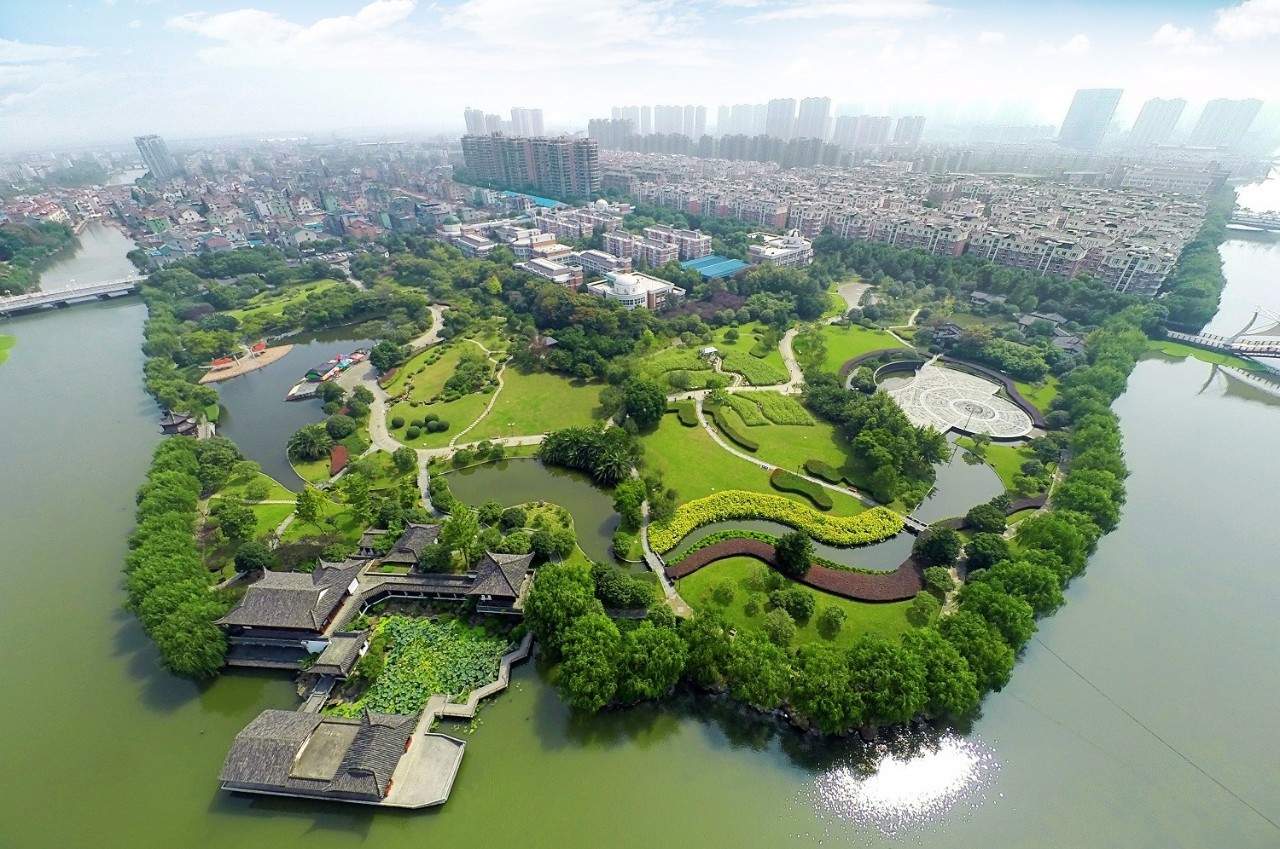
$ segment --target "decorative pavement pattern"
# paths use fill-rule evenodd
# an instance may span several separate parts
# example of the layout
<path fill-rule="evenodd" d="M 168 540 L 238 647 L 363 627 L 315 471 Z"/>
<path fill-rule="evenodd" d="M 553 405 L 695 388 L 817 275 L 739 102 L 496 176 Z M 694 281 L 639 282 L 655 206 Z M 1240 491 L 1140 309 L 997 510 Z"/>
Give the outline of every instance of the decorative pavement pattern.
<path fill-rule="evenodd" d="M 930 426 L 944 433 L 952 429 L 969 434 L 978 433 L 987 434 L 996 439 L 1012 439 L 1027 435 L 1034 428 L 1031 418 L 1010 401 L 998 396 L 1000 386 L 982 378 L 930 362 L 921 367 L 910 382 L 888 392 L 911 422 L 918 426 Z"/>

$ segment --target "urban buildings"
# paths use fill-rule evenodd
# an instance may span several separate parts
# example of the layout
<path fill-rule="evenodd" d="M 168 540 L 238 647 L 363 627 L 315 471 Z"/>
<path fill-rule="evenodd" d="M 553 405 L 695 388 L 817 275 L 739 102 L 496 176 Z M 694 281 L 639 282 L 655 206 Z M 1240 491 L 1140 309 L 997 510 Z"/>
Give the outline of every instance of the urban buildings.
<path fill-rule="evenodd" d="M 826 139 L 829 134 L 829 128 L 831 108 L 831 99 L 827 97 L 808 97 L 800 101 L 798 114 L 794 127 L 794 138 Z"/>
<path fill-rule="evenodd" d="M 154 179 L 158 182 L 165 182 L 181 174 L 181 169 L 169 150 L 163 138 L 158 135 L 152 134 L 135 137 L 135 143 L 143 160 Z"/>
<path fill-rule="evenodd" d="M 621 230 L 604 233 L 603 244 L 606 252 L 620 258 L 629 258 L 637 262 L 641 262 L 650 267 L 659 267 L 669 262 L 678 260 L 680 248 L 677 243 L 660 241 L 628 233 Z"/>
<path fill-rule="evenodd" d="M 575 267 L 563 264 L 555 260 L 544 258 L 536 257 L 524 262 L 516 263 L 515 267 L 529 272 L 537 276 L 555 283 L 575 288 L 583 282 L 583 267 Z"/>
<path fill-rule="evenodd" d="M 1114 115 L 1123 91 L 1122 89 L 1081 89 L 1076 92 L 1058 135 L 1059 144 L 1070 147 L 1091 150 L 1100 144 Z"/>
<path fill-rule="evenodd" d="M 767 106 L 765 129 L 765 135 L 785 140 L 792 138 L 794 129 L 797 104 L 794 98 L 770 100 Z"/>
<path fill-rule="evenodd" d="M 750 245 L 749 252 L 752 265 L 767 264 L 782 267 L 798 267 L 810 264 L 814 255 L 812 242 L 802 236 L 798 229 L 793 229 L 783 236 L 762 233 L 752 234 L 752 238 L 758 238 L 761 243 Z"/>
<path fill-rule="evenodd" d="M 1239 144 L 1257 116 L 1262 106 L 1262 101 L 1254 99 L 1241 100 L 1217 99 L 1206 104 L 1190 135 L 1190 144 L 1207 147 L 1234 147 Z"/>
<path fill-rule="evenodd" d="M 1186 101 L 1179 98 L 1170 99 L 1152 98 L 1144 103 L 1128 137 L 1128 144 L 1133 147 L 1145 147 L 1164 144 L 1168 142 L 1186 106 Z"/>
<path fill-rule="evenodd" d="M 920 143 L 925 125 L 925 116 L 903 116 L 898 118 L 894 131 L 893 140 L 894 145 L 916 145 Z"/>
<path fill-rule="evenodd" d="M 695 230 L 677 229 L 664 225 L 655 225 L 643 229 L 644 237 L 649 240 L 677 246 L 679 260 L 691 260 L 710 255 L 712 251 L 712 242 L 711 237 Z"/>
<path fill-rule="evenodd" d="M 588 284 L 588 291 L 594 295 L 618 302 L 624 308 L 630 310 L 643 307 L 656 312 L 683 299 L 686 294 L 685 290 L 676 286 L 670 282 L 639 273 L 617 273 L 609 276 L 603 281 Z"/>
<path fill-rule="evenodd" d="M 511 107 L 511 135 L 526 137 L 539 137 L 545 134 L 543 118 L 543 110 L 539 108 Z"/>
<path fill-rule="evenodd" d="M 516 189 L 527 187 L 553 196 L 585 198 L 600 191 L 601 175 L 597 142 L 593 139 L 487 136 L 465 135 L 461 141 L 466 171 L 474 180 L 496 183 L 507 188 Z"/>
<path fill-rule="evenodd" d="M 841 116 L 836 119 L 833 140 L 838 145 L 847 148 L 884 145 L 889 142 L 892 125 L 892 118 L 887 116 L 856 115 L 858 116 Z M 921 132 L 924 127 L 921 122 Z"/>

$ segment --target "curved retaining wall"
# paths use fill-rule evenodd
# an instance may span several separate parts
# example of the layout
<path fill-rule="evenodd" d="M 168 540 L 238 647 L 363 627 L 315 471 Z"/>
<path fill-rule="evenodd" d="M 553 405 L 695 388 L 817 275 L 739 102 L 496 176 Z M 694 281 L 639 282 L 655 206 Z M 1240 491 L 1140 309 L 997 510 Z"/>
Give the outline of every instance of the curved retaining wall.
<path fill-rule="evenodd" d="M 799 581 L 815 589 L 858 601 L 881 603 L 908 600 L 923 588 L 922 568 L 909 557 L 893 572 L 874 575 L 833 569 L 815 563 Z M 731 557 L 746 556 L 755 558 L 774 568 L 778 568 L 774 546 L 758 540 L 742 538 L 722 541 L 699 549 L 664 571 L 671 581 L 684 577 L 714 562 Z"/>

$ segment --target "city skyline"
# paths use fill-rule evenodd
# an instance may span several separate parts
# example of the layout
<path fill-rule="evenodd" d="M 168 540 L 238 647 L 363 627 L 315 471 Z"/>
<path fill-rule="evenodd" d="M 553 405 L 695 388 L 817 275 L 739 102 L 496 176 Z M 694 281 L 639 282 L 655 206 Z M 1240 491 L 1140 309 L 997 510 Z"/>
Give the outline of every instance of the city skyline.
<path fill-rule="evenodd" d="M 542 100 L 547 131 L 580 127 L 617 104 L 675 102 L 707 106 L 710 125 L 718 106 L 810 97 L 830 98 L 835 115 L 840 104 L 868 103 L 867 114 L 882 114 L 887 103 L 934 120 L 922 105 L 939 102 L 938 80 L 964 80 L 956 107 L 996 115 L 1022 102 L 1034 122 L 1059 123 L 1076 88 L 1124 88 L 1117 119 L 1129 126 L 1146 100 L 1156 97 L 1187 99 L 1193 107 L 1218 98 L 1267 98 L 1269 81 L 1280 77 L 1280 9 L 1270 0 L 1183 3 L 1154 12 L 1128 4 L 1088 4 L 1067 10 L 1011 9 L 988 2 L 941 5 L 929 0 L 898 3 L 738 0 L 671 6 L 648 0 L 565 1 L 554 15 L 500 0 L 424 4 L 413 0 L 320 1 L 305 8 L 263 0 L 152 3 L 139 0 L 77 0 L 64 7 L 33 5 L 7 10 L 0 36 L 0 137 L 8 150 L 74 146 L 156 132 L 170 139 L 291 132 L 440 132 L 460 130 L 466 106 Z M 510 83 L 530 66 L 526 49 L 551 36 L 583 48 L 537 57 L 537 75 L 548 95 L 526 93 Z M 559 88 L 575 91 L 572 98 L 551 96 Z"/>

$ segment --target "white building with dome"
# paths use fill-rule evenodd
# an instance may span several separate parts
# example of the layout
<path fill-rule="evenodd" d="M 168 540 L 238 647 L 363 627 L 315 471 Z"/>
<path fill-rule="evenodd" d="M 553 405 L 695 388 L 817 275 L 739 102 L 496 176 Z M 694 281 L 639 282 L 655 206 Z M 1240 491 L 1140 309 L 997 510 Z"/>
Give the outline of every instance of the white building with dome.
<path fill-rule="evenodd" d="M 782 236 L 762 233 L 751 234 L 752 239 L 761 239 L 760 243 L 749 245 L 750 260 L 753 265 L 768 264 L 783 267 L 798 267 L 810 264 L 813 260 L 814 253 L 811 241 L 803 237 L 798 229 L 792 229 Z"/>
<path fill-rule="evenodd" d="M 660 311 L 684 298 L 686 291 L 665 280 L 638 273 L 617 273 L 608 275 L 606 280 L 588 284 L 588 291 L 593 295 L 615 301 L 628 310 L 643 307 L 655 312 Z"/>

